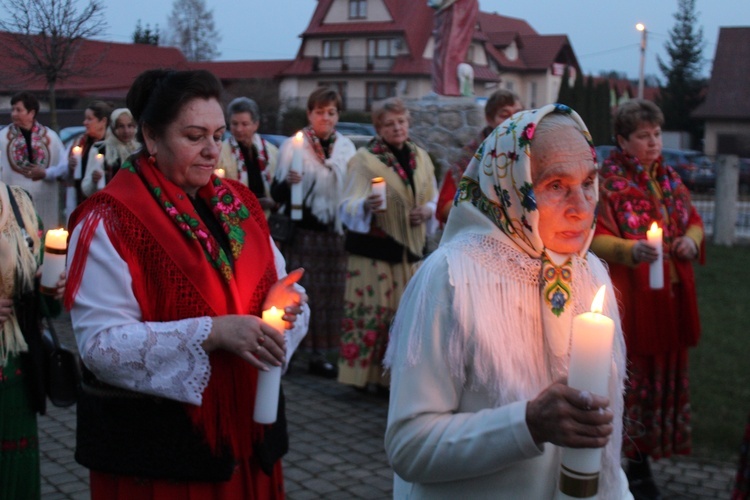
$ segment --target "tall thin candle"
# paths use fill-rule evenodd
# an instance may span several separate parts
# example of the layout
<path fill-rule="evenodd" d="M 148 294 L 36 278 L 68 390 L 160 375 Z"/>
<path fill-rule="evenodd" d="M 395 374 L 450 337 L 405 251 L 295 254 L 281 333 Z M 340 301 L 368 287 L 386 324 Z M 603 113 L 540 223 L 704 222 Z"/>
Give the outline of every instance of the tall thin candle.
<path fill-rule="evenodd" d="M 105 178 L 103 170 L 104 170 L 104 155 L 99 152 L 96 156 L 96 163 L 94 168 L 102 173 L 102 175 L 97 183 L 97 190 L 102 190 L 105 186 Z"/>
<path fill-rule="evenodd" d="M 657 249 L 658 253 L 657 259 L 649 265 L 649 281 L 651 289 L 662 289 L 664 285 L 663 248 L 663 229 L 659 227 L 655 221 L 654 221 L 647 233 L 647 240 L 649 244 Z"/>
<path fill-rule="evenodd" d="M 614 321 L 602 314 L 605 289 L 603 285 L 597 293 L 592 303 L 591 312 L 581 314 L 573 318 L 570 361 L 568 379 L 568 386 L 581 391 L 588 391 L 594 394 L 606 396 L 612 360 L 612 349 L 615 327 Z M 592 498 L 597 496 L 602 449 L 584 449 L 562 448 L 559 490 L 561 499 L 578 498 Z"/>
<path fill-rule="evenodd" d="M 302 220 L 303 213 L 302 186 L 302 181 L 291 185 L 291 220 Z M 304 143 L 304 137 L 302 132 L 300 130 L 292 139 L 292 145 L 293 149 L 291 170 L 295 171 L 297 173 L 302 174 L 303 172 L 302 156 Z"/>
<path fill-rule="evenodd" d="M 273 424 L 277 419 L 277 413 L 280 389 L 281 366 L 269 366 L 269 371 L 259 371 L 253 421 L 263 424 Z M 283 320 L 284 310 L 271 307 L 270 309 L 263 311 L 262 316 L 263 321 L 267 322 L 281 333 L 285 331 L 285 321 Z"/>

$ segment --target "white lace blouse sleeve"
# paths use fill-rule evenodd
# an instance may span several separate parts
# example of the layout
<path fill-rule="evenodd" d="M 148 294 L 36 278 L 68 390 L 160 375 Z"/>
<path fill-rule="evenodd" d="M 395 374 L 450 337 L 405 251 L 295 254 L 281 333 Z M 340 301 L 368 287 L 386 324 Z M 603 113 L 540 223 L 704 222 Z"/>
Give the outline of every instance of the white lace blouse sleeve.
<path fill-rule="evenodd" d="M 302 314 L 298 315 L 295 323 L 292 329 L 286 330 L 284 334 L 287 349 L 286 360 L 282 368 L 285 373 L 288 368 L 289 361 L 304 337 L 307 333 L 309 327 L 310 313 L 309 304 L 304 304 Z M 285 259 L 270 237 L 269 241 L 274 254 L 274 260 L 278 278 L 280 279 L 287 275 Z M 295 283 L 295 288 L 301 292 L 305 291 L 301 285 Z"/>
<path fill-rule="evenodd" d="M 100 221 L 90 246 L 81 284 L 71 311 L 71 317 L 82 361 L 101 381 L 122 388 L 197 405 L 201 404 L 203 392 L 210 377 L 210 366 L 208 356 L 201 345 L 211 332 L 212 320 L 208 316 L 167 322 L 143 322 L 140 309 L 132 290 L 132 279 L 127 265 L 112 245 Z M 72 234 L 69 255 L 75 255 L 75 250 L 83 223 L 79 225 Z"/>

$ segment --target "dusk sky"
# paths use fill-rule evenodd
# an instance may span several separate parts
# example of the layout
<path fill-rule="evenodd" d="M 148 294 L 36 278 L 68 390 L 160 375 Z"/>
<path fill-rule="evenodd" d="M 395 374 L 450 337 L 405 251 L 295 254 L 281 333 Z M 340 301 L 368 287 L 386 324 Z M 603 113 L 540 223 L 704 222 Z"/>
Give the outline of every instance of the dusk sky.
<path fill-rule="evenodd" d="M 584 72 L 597 74 L 602 70 L 615 70 L 627 73 L 630 78 L 638 78 L 641 34 L 634 28 L 637 22 L 643 22 L 649 31 L 645 74 L 661 77 L 656 60 L 657 53 L 665 60 L 664 45 L 674 21 L 678 0 L 632 0 L 628 1 L 596 0 L 534 0 L 525 2 L 501 0 L 480 0 L 480 10 L 525 19 L 539 34 L 567 34 Z M 299 47 L 299 34 L 304 31 L 317 4 L 315 0 L 207 0 L 207 7 L 213 10 L 217 28 L 222 37 L 219 47 L 221 60 L 294 59 Z M 164 30 L 172 7 L 172 1 L 136 0 L 106 0 L 105 5 L 108 27 L 105 39 L 129 43 L 138 20 Z M 706 43 L 703 56 L 707 60 L 702 72 L 708 77 L 720 26 L 750 26 L 750 0 L 697 0 L 696 4 Z"/>

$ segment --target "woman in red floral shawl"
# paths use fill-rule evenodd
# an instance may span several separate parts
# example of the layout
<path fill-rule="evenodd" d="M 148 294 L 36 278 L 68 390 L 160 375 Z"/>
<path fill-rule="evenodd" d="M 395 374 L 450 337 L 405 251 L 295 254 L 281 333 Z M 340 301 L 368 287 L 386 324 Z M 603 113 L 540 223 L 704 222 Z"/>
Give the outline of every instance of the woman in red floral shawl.
<path fill-rule="evenodd" d="M 284 261 L 271 239 L 263 212 L 253 192 L 239 182 L 217 178 L 213 173 L 226 124 L 219 100 L 222 84 L 208 71 L 151 70 L 139 75 L 128 93 L 127 104 L 139 126 L 138 137 L 144 148 L 126 161 L 111 182 L 80 205 L 71 216 L 69 284 L 66 298 L 85 370 L 77 412 L 76 460 L 91 469 L 92 499 L 282 499 L 284 492 L 280 458 L 288 449 L 282 396 L 276 424 L 265 426 L 253 422 L 258 372 L 285 363 L 286 345 L 306 327 L 308 311 L 305 292 L 296 285 L 301 269 L 286 275 Z M 271 306 L 284 308 L 288 331 L 286 336 L 261 319 L 261 312 Z"/>
<path fill-rule="evenodd" d="M 629 379 L 626 394 L 626 437 L 622 448 L 629 459 L 628 475 L 635 498 L 658 498 L 658 491 L 652 481 L 648 459 L 691 453 L 691 431 L 688 386 L 688 348 L 697 345 L 700 329 L 692 261 L 704 259 L 702 219 L 692 205 L 689 192 L 673 169 L 663 163 L 661 129 L 663 114 L 655 104 L 644 100 L 631 100 L 620 107 L 615 118 L 615 134 L 619 150 L 614 151 L 601 167 L 599 215 L 592 250 L 609 263 L 613 283 L 618 291 L 628 356 Z M 665 288 L 652 290 L 649 283 L 649 264 L 657 259 L 657 250 L 646 241 L 646 232 L 654 220 L 663 230 L 663 269 Z"/>

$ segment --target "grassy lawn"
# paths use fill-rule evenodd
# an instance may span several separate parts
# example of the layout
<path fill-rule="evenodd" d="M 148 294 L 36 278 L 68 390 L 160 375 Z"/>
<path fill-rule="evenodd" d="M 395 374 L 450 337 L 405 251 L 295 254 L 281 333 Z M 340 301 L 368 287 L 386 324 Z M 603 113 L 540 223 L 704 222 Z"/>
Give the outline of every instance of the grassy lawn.
<path fill-rule="evenodd" d="M 694 457 L 736 462 L 741 438 L 750 408 L 750 246 L 736 246 L 732 248 L 708 245 L 706 266 L 696 266 L 698 300 L 701 315 L 702 335 L 699 345 L 690 352 L 690 373 L 694 450 Z"/>

